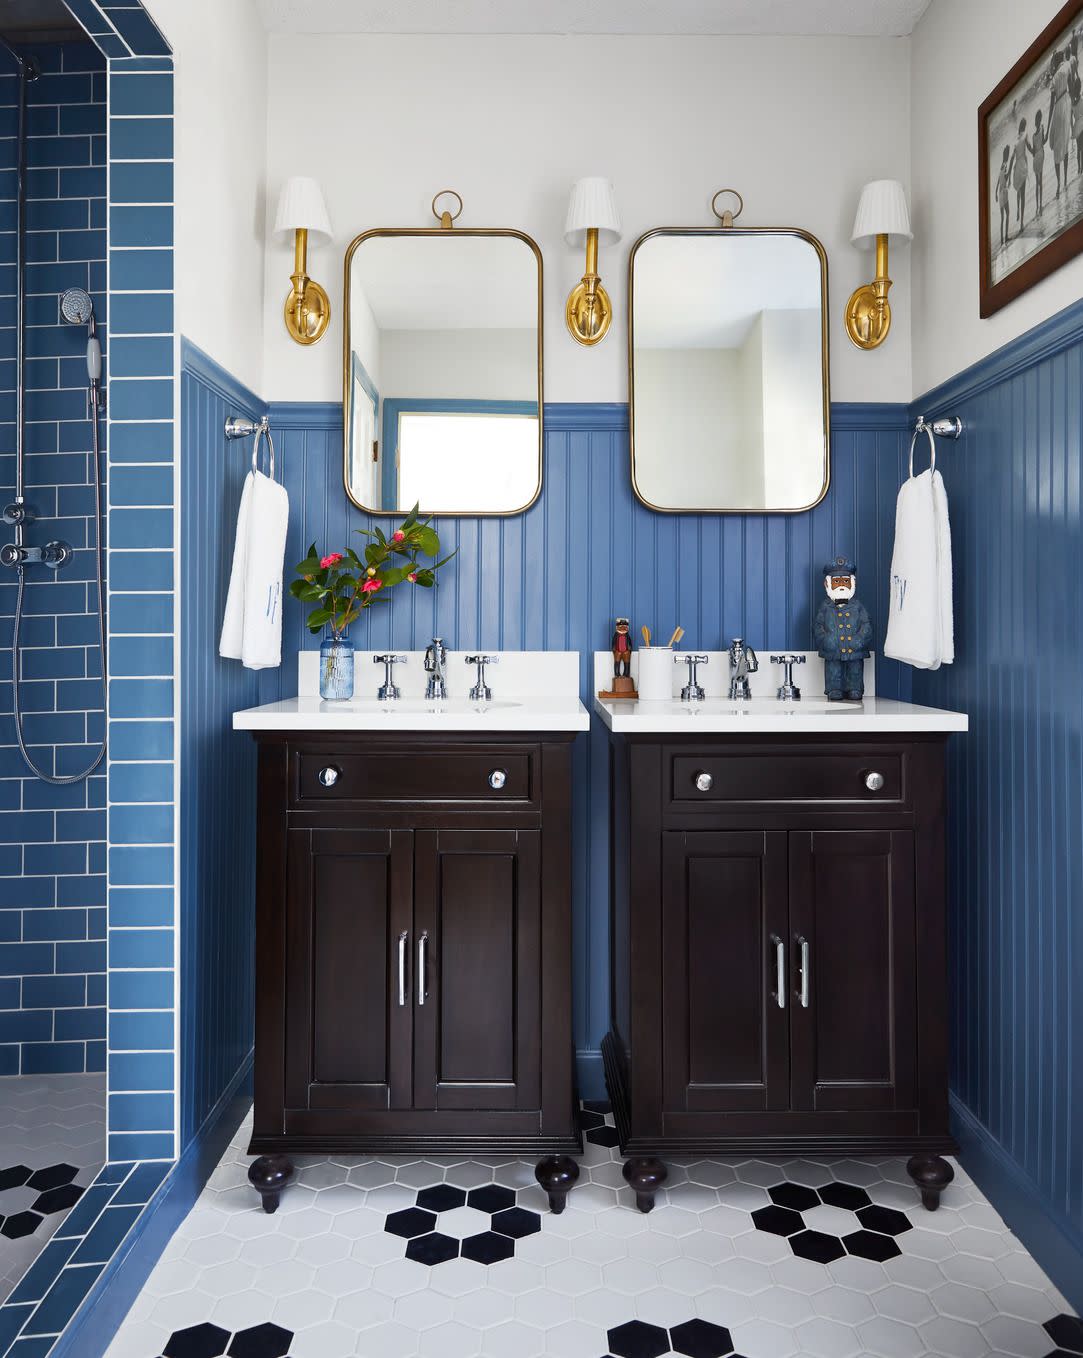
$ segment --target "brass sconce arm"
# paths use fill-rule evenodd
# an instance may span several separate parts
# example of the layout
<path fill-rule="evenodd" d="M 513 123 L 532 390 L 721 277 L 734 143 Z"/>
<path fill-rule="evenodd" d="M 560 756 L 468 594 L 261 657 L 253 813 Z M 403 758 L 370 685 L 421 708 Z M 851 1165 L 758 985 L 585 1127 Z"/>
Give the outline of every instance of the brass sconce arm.
<path fill-rule="evenodd" d="M 291 275 L 292 289 L 285 302 L 284 319 L 288 332 L 297 343 L 307 346 L 316 343 L 326 331 L 330 318 L 330 303 L 326 290 L 309 277 L 307 271 L 307 254 L 308 232 L 307 228 L 297 228 L 295 232 L 295 249 L 294 270 Z"/>
<path fill-rule="evenodd" d="M 612 306 L 608 293 L 602 285 L 598 271 L 598 248 L 599 234 L 597 228 L 589 228 L 586 233 L 586 248 L 585 271 L 580 282 L 569 295 L 566 307 L 566 323 L 571 334 L 580 343 L 589 346 L 598 343 L 606 335 L 612 320 Z"/>
<path fill-rule="evenodd" d="M 888 274 L 888 233 L 879 233 L 876 237 L 876 276 L 872 282 L 861 286 L 853 292 L 847 305 L 845 320 L 848 335 L 855 346 L 867 350 L 877 347 L 887 338 L 891 324 L 891 308 L 887 296 L 893 282 Z"/>

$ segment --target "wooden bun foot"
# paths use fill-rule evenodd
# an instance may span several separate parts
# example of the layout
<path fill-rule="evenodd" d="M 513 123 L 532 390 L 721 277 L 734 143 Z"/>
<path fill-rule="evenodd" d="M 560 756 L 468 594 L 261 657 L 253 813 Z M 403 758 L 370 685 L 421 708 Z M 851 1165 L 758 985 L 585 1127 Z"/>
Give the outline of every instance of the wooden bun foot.
<path fill-rule="evenodd" d="M 624 1179 L 636 1194 L 636 1203 L 638 1210 L 644 1213 L 650 1212 L 655 1204 L 655 1194 L 668 1178 L 668 1170 L 662 1161 L 653 1157 L 635 1157 L 625 1161 L 622 1172 Z"/>
<path fill-rule="evenodd" d="M 954 1171 L 949 1162 L 939 1155 L 923 1153 L 912 1156 L 907 1164 L 907 1172 L 921 1191 L 922 1204 L 928 1210 L 933 1211 L 938 1208 L 942 1191 L 954 1179 Z"/>
<path fill-rule="evenodd" d="M 270 1213 L 277 1211 L 281 1192 L 291 1180 L 294 1172 L 293 1162 L 286 1155 L 273 1154 L 258 1157 L 249 1167 L 248 1176 L 250 1183 L 260 1194 L 264 1212 Z"/>
<path fill-rule="evenodd" d="M 539 1184 L 546 1192 L 550 1209 L 553 1214 L 559 1214 L 564 1211 L 568 1194 L 579 1178 L 580 1171 L 577 1162 L 568 1155 L 546 1156 L 538 1162 L 535 1168 L 535 1176 Z"/>

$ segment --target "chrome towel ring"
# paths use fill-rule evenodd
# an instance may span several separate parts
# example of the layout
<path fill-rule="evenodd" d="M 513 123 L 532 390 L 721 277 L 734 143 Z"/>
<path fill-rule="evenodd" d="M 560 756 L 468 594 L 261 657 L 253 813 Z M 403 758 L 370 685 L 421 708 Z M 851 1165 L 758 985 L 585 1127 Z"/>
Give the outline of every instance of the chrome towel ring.
<path fill-rule="evenodd" d="M 268 451 L 268 478 L 275 480 L 275 450 L 267 416 L 263 416 L 258 422 L 239 416 L 229 416 L 225 423 L 224 430 L 226 438 L 230 441 L 255 435 L 252 453 L 252 472 L 258 471 L 259 450 L 262 439 L 266 439 Z"/>
<path fill-rule="evenodd" d="M 936 457 L 936 445 L 934 436 L 958 439 L 964 430 L 960 417 L 946 417 L 927 422 L 923 415 L 919 415 L 911 438 L 909 452 L 909 477 L 914 478 L 914 448 L 920 434 L 925 433 L 928 439 L 930 452 L 930 472 L 935 471 Z"/>

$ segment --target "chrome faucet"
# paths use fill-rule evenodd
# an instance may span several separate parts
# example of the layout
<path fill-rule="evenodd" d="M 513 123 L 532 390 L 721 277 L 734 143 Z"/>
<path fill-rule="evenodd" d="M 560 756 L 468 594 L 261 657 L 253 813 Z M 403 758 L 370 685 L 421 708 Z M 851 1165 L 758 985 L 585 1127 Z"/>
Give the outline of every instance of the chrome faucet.
<path fill-rule="evenodd" d="M 373 658 L 374 663 L 385 665 L 384 683 L 378 688 L 377 697 L 379 701 L 398 701 L 401 697 L 401 689 L 394 683 L 393 672 L 393 665 L 406 662 L 407 656 L 391 653 L 375 654 Z"/>
<path fill-rule="evenodd" d="M 751 700 L 751 693 L 748 676 L 758 671 L 758 659 L 754 650 L 745 644 L 742 638 L 737 637 L 732 640 L 729 649 L 730 672 L 731 676 L 729 696 L 731 700 Z"/>
<path fill-rule="evenodd" d="M 433 637 L 424 654 L 424 669 L 429 676 L 426 687 L 425 696 L 427 700 L 444 699 L 448 697 L 446 677 L 447 650 L 441 638 Z"/>
<path fill-rule="evenodd" d="M 469 689 L 469 697 L 472 702 L 488 702 L 492 700 L 492 692 L 486 680 L 486 665 L 499 664 L 499 657 L 485 654 L 478 654 L 465 656 L 465 663 L 469 665 L 473 664 L 477 666 L 476 684 Z"/>
<path fill-rule="evenodd" d="M 705 700 L 705 691 L 698 681 L 697 666 L 709 664 L 709 658 L 706 654 L 689 653 L 674 655 L 674 663 L 686 663 L 688 667 L 688 681 L 681 689 L 681 700 L 685 702 L 699 702 Z"/>

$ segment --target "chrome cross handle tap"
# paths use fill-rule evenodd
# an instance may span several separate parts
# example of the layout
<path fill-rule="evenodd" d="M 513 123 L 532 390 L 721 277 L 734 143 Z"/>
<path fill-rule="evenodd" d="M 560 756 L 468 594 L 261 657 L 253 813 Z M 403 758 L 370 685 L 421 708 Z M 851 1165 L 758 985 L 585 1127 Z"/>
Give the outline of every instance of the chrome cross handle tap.
<path fill-rule="evenodd" d="M 688 683 L 681 688 L 681 701 L 703 701 L 705 697 L 705 691 L 698 681 L 697 668 L 700 664 L 709 664 L 709 658 L 706 654 L 689 653 L 682 655 L 675 655 L 674 663 L 686 663 L 688 667 Z"/>
<path fill-rule="evenodd" d="M 433 637 L 424 654 L 424 668 L 429 677 L 427 682 L 425 696 L 427 700 L 444 699 L 448 697 L 446 677 L 447 650 L 441 638 Z"/>
<path fill-rule="evenodd" d="M 754 650 L 745 644 L 742 638 L 737 637 L 732 640 L 728 652 L 729 656 L 731 677 L 729 696 L 731 700 L 751 700 L 751 693 L 748 676 L 758 671 L 758 659 Z"/>
<path fill-rule="evenodd" d="M 801 697 L 801 691 L 793 681 L 792 669 L 794 665 L 806 663 L 806 655 L 793 653 L 784 653 L 771 656 L 771 663 L 784 666 L 784 677 L 783 682 L 777 691 L 777 698 L 781 701 L 799 701 Z"/>
<path fill-rule="evenodd" d="M 401 690 L 393 683 L 393 666 L 398 663 L 405 663 L 408 658 L 404 655 L 389 653 L 373 655 L 373 661 L 377 664 L 383 664 L 385 668 L 384 683 L 378 688 L 377 697 L 379 701 L 394 701 L 401 698 Z"/>
<path fill-rule="evenodd" d="M 466 656 L 464 663 L 477 665 L 477 682 L 469 691 L 470 700 L 476 702 L 488 702 L 492 700 L 492 692 L 486 681 L 486 666 L 499 664 L 499 657 L 482 654 Z"/>

